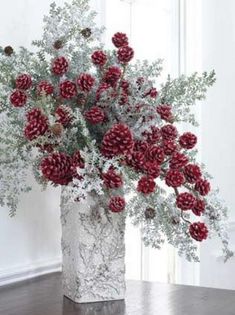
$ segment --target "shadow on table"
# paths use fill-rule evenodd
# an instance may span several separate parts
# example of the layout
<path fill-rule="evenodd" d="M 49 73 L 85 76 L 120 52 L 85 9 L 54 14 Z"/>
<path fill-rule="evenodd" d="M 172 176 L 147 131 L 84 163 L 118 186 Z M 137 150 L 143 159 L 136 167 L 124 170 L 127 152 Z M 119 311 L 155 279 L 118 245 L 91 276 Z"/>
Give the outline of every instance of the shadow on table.
<path fill-rule="evenodd" d="M 99 302 L 93 303 L 86 303 L 78 304 L 72 301 L 65 297 L 64 296 L 63 303 L 63 315 L 111 315 L 109 314 L 116 315 L 125 315 L 125 309 L 126 309 L 124 300 L 114 301 Z"/>

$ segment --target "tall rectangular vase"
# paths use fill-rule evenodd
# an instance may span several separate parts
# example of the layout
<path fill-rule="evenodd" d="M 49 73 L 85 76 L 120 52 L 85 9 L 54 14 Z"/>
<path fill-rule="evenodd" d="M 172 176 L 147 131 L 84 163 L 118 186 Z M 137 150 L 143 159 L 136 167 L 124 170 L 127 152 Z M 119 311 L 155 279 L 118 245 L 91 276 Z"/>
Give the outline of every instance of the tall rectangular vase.
<path fill-rule="evenodd" d="M 62 192 L 61 201 L 62 244 L 63 264 L 63 294 L 70 299 L 78 303 L 85 303 L 124 299 L 125 295 L 125 245 L 124 241 L 125 227 L 125 215 L 122 213 L 113 213 L 108 210 L 100 196 L 90 194 L 86 200 L 75 202 L 67 201 L 65 188 Z"/>

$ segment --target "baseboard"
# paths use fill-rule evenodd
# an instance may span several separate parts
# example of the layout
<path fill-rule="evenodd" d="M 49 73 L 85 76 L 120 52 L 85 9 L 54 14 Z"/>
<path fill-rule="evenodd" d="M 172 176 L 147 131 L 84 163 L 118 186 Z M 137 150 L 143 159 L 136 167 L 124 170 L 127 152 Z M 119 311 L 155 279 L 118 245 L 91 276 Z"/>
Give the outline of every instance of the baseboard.
<path fill-rule="evenodd" d="M 48 261 L 42 261 L 30 264 L 29 265 L 19 266 L 12 268 L 8 269 L 0 270 L 0 286 L 2 286 L 13 283 L 37 277 L 43 275 L 55 272 L 61 271 L 61 258 L 57 257 L 56 259 Z"/>

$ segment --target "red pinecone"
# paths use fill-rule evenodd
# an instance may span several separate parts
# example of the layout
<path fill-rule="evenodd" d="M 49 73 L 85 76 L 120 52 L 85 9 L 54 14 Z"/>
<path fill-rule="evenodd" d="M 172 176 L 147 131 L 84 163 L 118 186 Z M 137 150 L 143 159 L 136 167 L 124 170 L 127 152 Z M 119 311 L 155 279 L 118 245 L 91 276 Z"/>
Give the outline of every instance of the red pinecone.
<path fill-rule="evenodd" d="M 133 137 L 131 132 L 128 126 L 120 123 L 121 124 L 115 124 L 111 129 L 107 131 L 103 138 L 101 150 L 103 155 L 106 157 L 111 158 L 115 156 L 121 155 L 125 155 L 131 152 L 133 148 L 134 144 Z"/>
<path fill-rule="evenodd" d="M 77 168 L 79 168 L 83 169 L 85 166 L 85 164 L 83 158 L 82 158 L 79 150 L 73 154 L 71 161 L 71 173 L 72 177 L 81 180 L 82 178 L 82 176 L 78 174 Z"/>
<path fill-rule="evenodd" d="M 180 144 L 182 148 L 187 149 L 191 149 L 196 145 L 197 141 L 197 137 L 193 134 L 189 132 L 188 132 L 184 133 L 184 134 L 180 136 L 179 140 L 179 144 Z"/>
<path fill-rule="evenodd" d="M 117 57 L 119 62 L 123 63 L 127 63 L 131 61 L 131 60 L 134 56 L 134 51 L 131 47 L 127 46 L 122 46 L 124 47 L 120 47 L 117 52 Z"/>
<path fill-rule="evenodd" d="M 72 164 L 76 166 L 76 167 L 83 168 L 85 167 L 85 163 L 83 157 L 82 159 L 81 154 L 79 150 L 75 152 L 72 156 Z"/>
<path fill-rule="evenodd" d="M 60 84 L 59 89 L 60 87 L 60 96 L 65 99 L 70 99 L 76 96 L 77 92 L 76 85 L 74 82 L 67 80 L 66 80 L 61 83 Z"/>
<path fill-rule="evenodd" d="M 125 208 L 126 203 L 124 198 L 120 196 L 115 196 L 111 197 L 109 204 L 109 208 L 112 212 L 119 213 L 117 212 L 122 212 Z"/>
<path fill-rule="evenodd" d="M 144 166 L 145 159 L 145 155 L 144 152 L 140 151 L 134 151 L 134 152 L 126 157 L 126 161 L 128 165 L 132 167 L 137 171 L 143 170 Z"/>
<path fill-rule="evenodd" d="M 198 216 L 201 216 L 202 212 L 203 214 L 205 210 L 205 204 L 204 200 L 198 199 L 197 199 L 195 204 L 192 210 L 193 213 Z"/>
<path fill-rule="evenodd" d="M 158 95 L 158 90 L 157 92 L 156 88 L 152 88 L 146 93 L 145 93 L 144 97 L 149 96 L 152 98 L 156 98 Z"/>
<path fill-rule="evenodd" d="M 40 136 L 44 135 L 49 129 L 49 124 L 48 119 L 44 114 L 39 108 L 34 108 L 26 114 L 27 119 L 28 121 L 25 127 L 24 132 L 25 137 L 30 141 L 34 140 L 35 139 Z"/>
<path fill-rule="evenodd" d="M 184 193 L 180 193 L 177 197 L 176 201 L 177 207 L 181 209 L 182 210 L 188 210 L 192 209 L 195 205 L 196 201 L 196 198 L 191 193 L 185 192 Z"/>
<path fill-rule="evenodd" d="M 86 119 L 89 123 L 94 124 L 102 123 L 104 121 L 105 117 L 105 115 L 102 109 L 97 106 L 92 106 L 89 111 L 86 111 L 85 116 Z"/>
<path fill-rule="evenodd" d="M 49 180 L 53 182 L 54 184 L 65 185 L 72 181 L 72 161 L 71 157 L 66 154 L 62 152 L 56 152 L 58 153 L 53 153 L 43 158 L 40 165 L 41 170 L 44 177 Z"/>
<path fill-rule="evenodd" d="M 204 196 L 208 194 L 210 190 L 211 189 L 210 184 L 206 179 L 201 179 L 197 180 L 197 181 L 195 185 L 195 190 L 199 192 L 200 195 Z"/>
<path fill-rule="evenodd" d="M 151 131 L 147 131 L 143 132 L 143 136 L 149 144 L 155 144 L 159 141 L 161 137 L 161 133 L 159 128 L 154 126 L 151 126 Z"/>
<path fill-rule="evenodd" d="M 29 89 L 32 85 L 32 79 L 30 75 L 26 74 L 23 74 L 19 75 L 16 79 L 16 88 L 19 89 L 25 90 Z"/>
<path fill-rule="evenodd" d="M 89 92 L 92 88 L 95 82 L 95 78 L 89 74 L 85 73 L 84 73 L 80 74 L 80 75 L 77 80 L 77 84 L 80 90 L 84 92 Z"/>
<path fill-rule="evenodd" d="M 36 91 L 37 89 L 37 94 L 40 95 L 49 95 L 53 94 L 54 90 L 54 88 L 52 84 L 50 82 L 46 81 L 41 81 L 37 86 Z"/>
<path fill-rule="evenodd" d="M 208 231 L 207 227 L 204 223 L 200 222 L 194 223 L 192 223 L 189 228 L 189 232 L 191 236 L 191 237 L 197 241 L 201 241 L 207 239 L 208 235 Z"/>
<path fill-rule="evenodd" d="M 72 120 L 73 119 L 72 112 L 70 107 L 65 105 L 59 105 L 56 109 L 55 114 L 56 118 L 56 122 L 60 123 L 65 127 L 67 127 Z"/>
<path fill-rule="evenodd" d="M 172 113 L 171 109 L 172 110 L 171 106 L 167 104 L 161 104 L 163 105 L 158 105 L 157 108 L 157 113 L 160 115 L 161 119 L 168 121 L 170 121 L 172 118 L 173 117 Z"/>
<path fill-rule="evenodd" d="M 140 151 L 145 153 L 149 147 L 148 143 L 146 141 L 136 140 L 135 139 L 134 146 L 134 151 Z"/>
<path fill-rule="evenodd" d="M 28 121 L 32 121 L 30 120 L 38 119 L 43 116 L 45 116 L 41 109 L 39 108 L 34 108 L 32 109 L 26 113 L 27 122 Z"/>
<path fill-rule="evenodd" d="M 172 140 L 166 140 L 164 141 L 163 142 L 163 149 L 165 154 L 168 155 L 172 155 L 177 149 L 177 144 Z"/>
<path fill-rule="evenodd" d="M 61 56 L 61 57 L 56 58 L 53 63 L 52 66 L 52 72 L 56 75 L 61 75 L 65 74 L 68 70 L 69 64 L 65 57 Z"/>
<path fill-rule="evenodd" d="M 185 181 L 185 179 L 183 173 L 177 170 L 169 170 L 166 174 L 165 181 L 168 186 L 175 188 L 180 187 Z"/>
<path fill-rule="evenodd" d="M 122 92 L 120 96 L 119 103 L 119 105 L 123 106 L 121 105 L 126 105 L 127 104 L 129 100 L 128 95 L 124 92 Z"/>
<path fill-rule="evenodd" d="M 122 80 L 121 83 L 121 87 L 126 95 L 127 94 L 129 93 L 129 85 L 130 85 L 128 81 L 126 80 Z"/>
<path fill-rule="evenodd" d="M 92 55 L 91 57 L 92 59 L 93 64 L 96 65 L 100 66 L 104 66 L 107 61 L 107 56 L 103 51 L 99 50 L 100 51 L 95 51 Z"/>
<path fill-rule="evenodd" d="M 27 96 L 24 91 L 19 90 L 15 90 L 10 96 L 10 100 L 11 104 L 15 107 L 22 107 L 26 104 L 27 100 Z"/>
<path fill-rule="evenodd" d="M 165 156 L 163 149 L 161 147 L 154 145 L 152 145 L 152 147 L 151 145 L 146 153 L 146 156 L 148 160 L 153 161 L 159 162 L 157 163 L 159 164 L 163 163 Z"/>
<path fill-rule="evenodd" d="M 184 170 L 184 174 L 187 181 L 188 182 L 192 184 L 196 182 L 200 178 L 202 174 L 201 173 L 200 167 L 197 165 L 193 164 L 189 164 L 185 166 Z"/>
<path fill-rule="evenodd" d="M 109 84 L 113 87 L 115 86 L 117 82 L 120 78 L 122 73 L 120 68 L 115 66 L 111 67 L 109 67 L 105 73 L 104 77 L 104 81 Z"/>
<path fill-rule="evenodd" d="M 103 82 L 99 85 L 99 86 L 96 92 L 96 100 L 99 101 L 101 96 L 102 96 L 102 94 L 108 90 L 110 87 L 111 89 L 111 85 L 107 83 Z"/>
<path fill-rule="evenodd" d="M 123 181 L 121 175 L 117 174 L 113 168 L 110 168 L 107 173 L 103 173 L 102 176 L 102 178 L 104 182 L 105 187 L 108 188 L 112 189 L 122 187 L 123 185 Z"/>
<path fill-rule="evenodd" d="M 157 162 L 155 161 L 145 161 L 143 165 L 143 169 L 147 175 L 153 178 L 157 178 L 160 174 L 160 168 Z"/>
<path fill-rule="evenodd" d="M 155 191 L 156 183 L 155 183 L 153 178 L 152 177 L 144 176 L 138 181 L 137 191 L 142 193 L 145 194 L 149 194 Z"/>
<path fill-rule="evenodd" d="M 119 48 L 124 46 L 128 46 L 128 38 L 126 34 L 119 32 L 117 32 L 117 34 L 116 32 L 112 38 L 112 41 L 115 47 Z"/>
<path fill-rule="evenodd" d="M 183 154 L 184 153 L 175 152 L 172 156 L 172 157 L 170 161 L 170 168 L 173 169 L 180 169 L 184 167 L 185 167 L 188 162 L 188 157 Z"/>
<path fill-rule="evenodd" d="M 164 140 L 172 140 L 176 139 L 177 135 L 177 131 L 176 127 L 172 126 L 174 125 L 168 124 L 164 126 L 161 129 L 161 133 Z"/>

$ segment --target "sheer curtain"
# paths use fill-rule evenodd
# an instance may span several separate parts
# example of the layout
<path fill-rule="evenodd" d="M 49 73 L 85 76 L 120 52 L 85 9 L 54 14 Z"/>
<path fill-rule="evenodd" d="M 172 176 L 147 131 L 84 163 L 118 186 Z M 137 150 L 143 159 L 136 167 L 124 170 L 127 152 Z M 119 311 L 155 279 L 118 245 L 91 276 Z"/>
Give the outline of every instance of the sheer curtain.
<path fill-rule="evenodd" d="M 181 1 L 169 0 L 104 0 L 105 8 L 106 44 L 110 46 L 110 40 L 113 34 L 118 31 L 124 32 L 129 35 L 131 45 L 135 50 L 135 58 L 142 59 L 155 60 L 159 58 L 164 59 L 163 65 L 164 69 L 160 80 L 165 78 L 168 73 L 174 76 L 178 75 L 180 71 L 181 57 L 182 53 L 180 48 L 181 32 L 181 21 L 180 17 L 181 13 Z M 166 245 L 160 251 L 147 248 L 144 247 L 141 241 L 141 233 L 139 229 L 133 227 L 128 220 L 126 234 L 126 270 L 128 279 L 138 279 L 167 282 L 174 281 L 175 267 L 175 256 L 174 251 L 171 247 Z M 158 81 L 156 88 L 160 87 Z"/>

